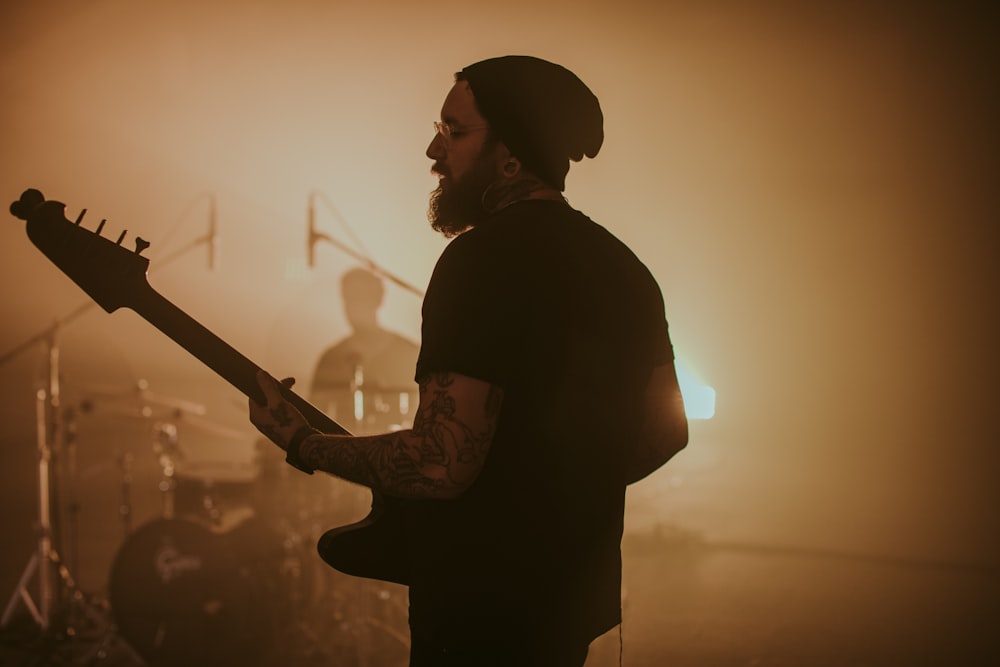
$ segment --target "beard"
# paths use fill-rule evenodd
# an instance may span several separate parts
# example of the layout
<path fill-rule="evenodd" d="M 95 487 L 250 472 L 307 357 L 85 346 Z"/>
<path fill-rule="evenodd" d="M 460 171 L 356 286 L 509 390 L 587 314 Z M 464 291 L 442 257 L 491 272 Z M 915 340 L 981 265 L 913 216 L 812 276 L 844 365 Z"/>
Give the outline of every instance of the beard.
<path fill-rule="evenodd" d="M 442 179 L 436 189 L 431 193 L 429 202 L 428 219 L 432 228 L 448 238 L 452 238 L 475 226 L 488 216 L 488 211 L 484 208 L 483 201 L 485 191 L 496 180 L 494 163 L 483 156 L 473 164 L 475 165 L 458 180 Z M 435 166 L 435 171 L 440 171 L 439 167 Z"/>

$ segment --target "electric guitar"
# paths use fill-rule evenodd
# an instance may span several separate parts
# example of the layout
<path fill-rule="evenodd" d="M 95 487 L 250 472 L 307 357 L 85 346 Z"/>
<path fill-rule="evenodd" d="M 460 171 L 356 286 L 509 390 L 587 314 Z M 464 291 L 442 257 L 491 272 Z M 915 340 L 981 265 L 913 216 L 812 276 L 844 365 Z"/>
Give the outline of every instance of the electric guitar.
<path fill-rule="evenodd" d="M 81 226 L 85 208 L 73 223 L 65 217 L 65 204 L 46 199 L 40 191 L 29 188 L 10 207 L 11 214 L 26 222 L 27 236 L 46 256 L 109 314 L 122 307 L 128 307 L 173 340 L 249 398 L 264 403 L 264 398 L 256 379 L 259 367 L 153 289 L 147 281 L 149 260 L 141 255 L 150 243 L 136 236 L 133 250 L 122 246 L 126 232 L 122 232 L 116 242 L 101 236 L 104 220 L 93 232 Z M 401 525 L 401 501 L 373 493 L 371 512 L 361 521 L 328 530 L 320 538 L 317 549 L 325 562 L 346 574 L 407 584 Z M 282 395 L 304 415 L 311 425 L 325 433 L 349 434 L 345 429 L 287 387 L 282 387 Z"/>

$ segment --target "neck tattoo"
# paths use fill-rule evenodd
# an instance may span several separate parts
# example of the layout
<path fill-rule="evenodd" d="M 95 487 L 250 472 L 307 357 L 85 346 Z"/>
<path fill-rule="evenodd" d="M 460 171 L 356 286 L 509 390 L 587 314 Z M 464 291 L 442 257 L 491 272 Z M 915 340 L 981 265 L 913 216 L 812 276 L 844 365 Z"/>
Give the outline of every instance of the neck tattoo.
<path fill-rule="evenodd" d="M 496 184 L 492 184 L 484 190 L 482 198 L 483 209 L 492 214 L 516 202 L 529 199 L 542 199 L 560 201 L 566 201 L 561 192 L 539 180 L 535 178 L 519 178 L 512 181 Z"/>

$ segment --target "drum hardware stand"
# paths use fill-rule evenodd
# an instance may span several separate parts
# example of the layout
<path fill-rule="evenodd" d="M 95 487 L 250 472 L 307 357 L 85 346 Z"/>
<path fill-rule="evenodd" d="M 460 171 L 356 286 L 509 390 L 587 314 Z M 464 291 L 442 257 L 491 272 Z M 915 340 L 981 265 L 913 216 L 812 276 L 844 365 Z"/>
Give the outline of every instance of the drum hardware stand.
<path fill-rule="evenodd" d="M 362 364 L 356 364 L 354 370 L 350 386 L 352 396 L 353 408 L 353 415 L 355 423 L 355 432 L 362 432 L 365 416 L 364 370 Z"/>
<path fill-rule="evenodd" d="M 62 426 L 60 412 L 60 378 L 58 334 L 61 328 L 96 306 L 95 301 L 87 301 L 55 321 L 53 325 L 40 332 L 0 357 L 0 366 L 43 341 L 47 350 L 47 386 L 36 391 L 36 445 L 38 453 L 37 478 L 37 547 L 24 569 L 0 618 L 0 630 L 6 629 L 13 619 L 19 604 L 24 606 L 43 638 L 57 630 L 66 637 L 75 638 L 78 633 L 72 625 L 53 627 L 58 603 L 64 603 L 68 596 L 70 618 L 76 617 L 76 611 L 81 607 L 91 621 L 107 625 L 103 638 L 85 659 L 73 658 L 72 665 L 88 665 L 108 657 L 108 649 L 119 634 L 104 606 L 87 600 L 59 553 L 58 517 L 58 481 L 55 477 L 62 445 Z M 162 269 L 198 246 L 205 245 L 209 248 L 209 269 L 215 269 L 218 236 L 215 226 L 215 198 L 212 194 L 208 233 L 163 258 L 158 264 Z M 123 482 L 124 503 L 121 509 L 126 533 L 131 531 L 129 480 Z M 126 641 L 119 641 L 136 666 L 145 664 Z M 69 511 L 74 517 L 79 508 L 74 497 Z M 33 578 L 37 586 L 37 600 L 29 590 Z M 72 539 L 76 539 L 76 518 L 70 531 Z M 123 461 L 123 466 L 128 472 L 130 461 Z M 75 546 L 72 550 L 74 561 L 77 557 Z"/>
<path fill-rule="evenodd" d="M 161 479 L 158 486 L 162 499 L 161 517 L 165 519 L 173 519 L 175 512 L 175 494 L 177 482 L 175 477 L 176 469 L 176 460 L 184 457 L 178 445 L 178 432 L 175 424 L 168 422 L 158 422 L 154 425 L 155 441 L 153 447 L 159 465 L 161 469 Z"/>
<path fill-rule="evenodd" d="M 132 534 L 132 498 L 131 494 L 132 482 L 132 464 L 135 456 L 130 452 L 126 451 L 119 458 L 119 463 L 122 471 L 121 494 L 122 499 L 119 508 L 119 514 L 122 522 L 123 538 L 126 539 Z"/>
<path fill-rule="evenodd" d="M 23 605 L 40 631 L 40 638 L 46 653 L 56 650 L 47 642 L 69 639 L 75 642 L 80 636 L 78 625 L 84 617 L 96 628 L 105 625 L 105 619 L 100 611 L 79 589 L 69 567 L 60 554 L 62 541 L 56 518 L 60 455 L 69 454 L 69 464 L 74 466 L 75 424 L 69 411 L 70 426 L 65 429 L 60 408 L 60 388 L 58 332 L 62 323 L 58 322 L 31 341 L 45 340 L 47 348 L 47 387 L 36 390 L 36 444 L 38 453 L 37 470 L 38 495 L 37 500 L 37 545 L 0 619 L 0 628 L 6 628 L 10 623 L 19 604 Z M 70 539 L 76 538 L 75 516 L 71 516 Z M 37 586 L 37 597 L 28 589 L 33 578 Z M 75 498 L 71 498 L 70 514 L 74 515 L 77 510 Z M 89 664 L 89 660 L 83 663 L 75 656 L 72 664 Z M 72 558 L 77 558 L 74 546 L 70 551 Z M 83 312 L 81 307 L 73 315 Z"/>
<path fill-rule="evenodd" d="M 71 572 L 79 572 L 79 514 L 80 504 L 78 499 L 76 483 L 77 477 L 77 427 L 74 410 L 70 408 L 66 410 L 59 423 L 53 427 L 60 429 L 62 451 L 65 455 L 61 478 L 64 482 L 67 489 L 66 499 L 67 507 L 67 532 L 62 536 L 68 560 L 68 567 L 59 561 L 57 553 L 54 562 L 60 577 L 60 582 L 68 594 L 69 605 L 68 614 L 68 624 L 65 629 L 69 637 L 76 636 L 76 630 L 84 597 L 73 578 Z"/>
<path fill-rule="evenodd" d="M 54 602 L 58 595 L 52 569 L 57 566 L 64 570 L 55 545 L 56 538 L 53 529 L 54 488 L 52 474 L 60 444 L 59 401 L 59 348 L 57 341 L 59 322 L 37 338 L 46 340 L 48 355 L 48 388 L 36 391 L 36 444 L 38 452 L 37 480 L 38 484 L 38 539 L 36 551 L 30 559 L 0 620 L 0 627 L 7 627 L 19 602 L 23 604 L 42 631 L 47 631 L 50 626 Z M 37 579 L 38 590 L 36 602 L 28 591 L 28 584 L 33 577 Z"/>

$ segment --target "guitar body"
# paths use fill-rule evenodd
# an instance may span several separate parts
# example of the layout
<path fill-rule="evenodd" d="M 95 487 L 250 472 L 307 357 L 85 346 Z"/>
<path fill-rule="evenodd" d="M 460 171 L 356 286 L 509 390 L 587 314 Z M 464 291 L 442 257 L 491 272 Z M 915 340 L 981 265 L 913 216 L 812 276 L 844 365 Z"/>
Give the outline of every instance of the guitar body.
<path fill-rule="evenodd" d="M 100 236 L 102 223 L 94 233 L 80 226 L 85 210 L 73 223 L 64 217 L 65 205 L 56 201 L 46 201 L 39 190 L 27 190 L 9 207 L 12 214 L 25 221 L 29 238 L 48 258 L 109 313 L 122 307 L 130 308 L 197 358 L 248 397 L 259 402 L 265 400 L 256 380 L 259 367 L 166 299 L 149 285 L 146 277 L 149 260 L 140 254 L 150 244 L 136 237 L 134 251 L 121 246 L 125 233 L 115 242 Z M 323 560 L 336 569 L 350 575 L 407 584 L 407 577 L 401 501 L 373 493 L 372 510 L 363 520 L 327 531 L 319 540 L 318 549 Z M 312 426 L 325 433 L 350 435 L 347 431 L 321 411 L 286 387 L 281 387 L 282 395 L 302 413 Z"/>
<path fill-rule="evenodd" d="M 319 539 L 317 547 L 320 556 L 328 565 L 348 575 L 382 580 L 407 585 L 409 581 L 409 575 L 406 567 L 402 504 L 406 501 L 384 497 L 379 494 L 373 494 L 372 511 L 361 521 L 328 530 Z"/>

